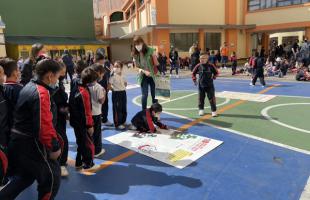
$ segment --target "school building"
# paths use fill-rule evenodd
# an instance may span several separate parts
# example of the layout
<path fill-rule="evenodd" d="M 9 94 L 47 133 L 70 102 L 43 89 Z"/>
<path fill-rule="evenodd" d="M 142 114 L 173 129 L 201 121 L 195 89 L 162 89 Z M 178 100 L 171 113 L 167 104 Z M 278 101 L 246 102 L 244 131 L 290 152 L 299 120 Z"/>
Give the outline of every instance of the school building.
<path fill-rule="evenodd" d="M 21 1 L 19 0 L 0 0 L 0 15 L 2 18 L 2 22 L 0 19 L 0 56 L 4 54 L 3 44 L 5 43 L 6 51 L 7 56 L 17 59 L 18 57 L 22 57 L 26 58 L 30 55 L 31 47 L 34 43 L 40 43 L 44 44 L 47 51 L 52 57 L 61 56 L 64 50 L 67 49 L 74 55 L 80 55 L 89 52 L 94 52 L 99 48 L 108 46 L 109 43 L 96 39 L 95 34 L 93 11 L 93 5 L 92 1 L 78 0 L 54 0 L 50 1 L 34 0 Z"/>
<path fill-rule="evenodd" d="M 160 51 L 168 53 L 171 45 L 175 46 L 179 51 L 182 56 L 188 56 L 189 49 L 193 43 L 198 42 L 200 48 L 204 50 L 207 48 L 214 50 L 218 50 L 225 40 L 229 45 L 230 52 L 235 51 L 239 58 L 246 57 L 250 55 L 253 49 L 260 49 L 263 45 L 267 50 L 271 41 L 276 40 L 278 44 L 290 41 L 294 41 L 297 37 L 300 41 L 306 36 L 310 37 L 310 0 L 195 0 L 193 1 L 185 0 L 94 0 L 94 4 L 97 9 L 95 16 L 97 37 L 110 41 L 111 53 L 113 59 L 130 60 L 130 51 L 132 38 L 137 35 L 143 36 L 146 42 Z"/>

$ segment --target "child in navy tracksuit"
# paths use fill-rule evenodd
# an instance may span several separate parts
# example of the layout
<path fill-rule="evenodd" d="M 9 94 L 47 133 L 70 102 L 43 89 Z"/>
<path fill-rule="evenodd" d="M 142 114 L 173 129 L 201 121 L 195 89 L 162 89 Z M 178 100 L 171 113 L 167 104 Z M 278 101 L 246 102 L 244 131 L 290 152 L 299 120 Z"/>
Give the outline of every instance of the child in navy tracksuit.
<path fill-rule="evenodd" d="M 161 129 L 168 129 L 168 127 L 164 124 L 160 122 L 160 115 L 162 111 L 162 106 L 158 103 L 154 103 L 150 108 L 139 112 L 133 117 L 131 121 L 133 126 L 134 126 L 139 133 L 156 133 L 157 131 L 155 125 L 159 127 Z"/>
<path fill-rule="evenodd" d="M 199 94 L 199 106 L 198 104 L 199 110 L 199 115 L 202 116 L 204 115 L 204 107 L 206 92 L 211 106 L 212 116 L 215 117 L 217 116 L 216 110 L 217 110 L 216 104 L 215 91 L 213 80 L 217 78 L 218 72 L 215 66 L 214 65 L 209 63 L 208 61 L 209 57 L 208 54 L 204 53 L 200 55 L 200 64 L 197 65 L 194 69 L 192 74 L 192 78 L 195 85 L 197 85 L 197 80 L 196 75 L 199 74 L 198 86 Z"/>
<path fill-rule="evenodd" d="M 237 57 L 235 52 L 233 52 L 230 59 L 232 63 L 232 75 L 235 75 L 236 74 L 237 66 Z"/>
<path fill-rule="evenodd" d="M 112 75 L 109 80 L 109 83 L 112 90 L 113 115 L 114 123 L 115 127 L 122 130 L 126 128 L 125 123 L 127 119 L 127 99 L 126 90 L 127 82 L 124 77 L 122 70 L 123 69 L 123 65 L 120 61 L 116 61 L 113 68 L 113 72 Z"/>
<path fill-rule="evenodd" d="M 92 115 L 92 111 L 91 98 L 88 86 L 98 79 L 98 75 L 92 68 L 88 67 L 82 71 L 81 76 L 81 82 L 77 84 L 77 86 L 70 96 L 69 100 L 70 120 L 70 124 L 74 129 L 77 144 L 76 167 L 78 169 L 92 169 L 96 167 L 93 162 L 94 155 L 95 151 L 92 137 L 94 132 L 94 125 Z"/>
<path fill-rule="evenodd" d="M 4 185 L 4 178 L 5 178 L 8 166 L 7 151 L 7 138 L 9 134 L 8 121 L 8 110 L 4 96 L 3 86 L 4 80 L 4 75 L 5 77 L 4 71 L 1 65 L 0 66 L 0 114 L 1 112 L 0 119 L 0 185 L 1 187 L 3 183 Z"/>
<path fill-rule="evenodd" d="M 1 111 L 1 116 L 2 114 L 7 117 L 7 125 L 6 123 L 7 128 L 5 132 L 6 132 L 7 136 L 6 137 L 6 143 L 1 144 L 3 145 L 2 150 L 5 150 L 8 144 L 10 136 L 10 131 L 13 125 L 14 112 L 15 108 L 19 95 L 20 92 L 23 87 L 20 83 L 18 83 L 20 79 L 20 72 L 16 61 L 13 60 L 8 58 L 5 58 L 0 60 L 0 65 L 3 66 L 4 73 L 7 77 L 2 89 L 2 92 L 4 100 L 3 99 L 2 106 L 7 106 L 7 112 L 6 114 Z M 6 182 L 7 180 L 0 176 L 0 184 L 1 186 L 1 182 Z M 2 158 L 4 159 L 6 154 L 2 154 Z M 1 158 L 1 154 L 0 152 L 0 156 Z"/>
<path fill-rule="evenodd" d="M 64 146 L 62 154 L 60 158 L 61 174 L 61 176 L 65 177 L 69 175 L 68 171 L 66 167 L 67 166 L 68 148 L 68 140 L 66 132 L 66 124 L 69 112 L 68 97 L 68 96 L 65 90 L 64 83 L 65 76 L 66 72 L 66 66 L 62 63 L 60 63 L 61 69 L 61 74 L 59 78 L 59 81 L 57 90 L 53 96 L 53 99 L 56 105 L 57 109 L 57 118 L 56 127 L 55 127 L 57 132 L 62 138 L 64 142 Z"/>
<path fill-rule="evenodd" d="M 19 83 L 20 77 L 20 72 L 16 61 L 13 60 L 8 58 L 7 58 L 0 60 L 0 65 L 2 65 L 6 76 L 6 81 L 3 86 L 4 92 L 4 97 L 6 101 L 8 108 L 9 129 L 11 129 L 13 124 L 14 112 L 15 106 L 17 102 L 19 95 L 19 94 L 23 87 L 24 86 Z"/>

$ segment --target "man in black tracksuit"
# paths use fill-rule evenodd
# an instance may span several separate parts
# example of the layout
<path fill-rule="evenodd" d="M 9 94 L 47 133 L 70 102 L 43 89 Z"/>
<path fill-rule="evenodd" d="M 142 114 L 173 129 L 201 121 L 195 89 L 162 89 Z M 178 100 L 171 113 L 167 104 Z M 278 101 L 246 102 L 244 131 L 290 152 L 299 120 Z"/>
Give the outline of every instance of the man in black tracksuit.
<path fill-rule="evenodd" d="M 0 65 L 0 114 L 1 112 L 0 119 L 0 186 L 2 185 L 7 171 L 8 165 L 7 154 L 6 156 L 7 148 L 7 144 L 9 132 L 8 123 L 8 110 L 5 98 L 4 97 L 4 93 L 2 83 L 3 85 L 4 79 L 4 71 L 2 67 Z"/>
<path fill-rule="evenodd" d="M 194 69 L 192 75 L 192 79 L 195 85 L 197 85 L 197 80 L 196 75 L 199 74 L 198 86 L 199 98 L 199 115 L 202 116 L 204 115 L 204 110 L 206 92 L 211 106 L 212 116 L 215 117 L 217 116 L 216 110 L 217 110 L 216 104 L 215 91 L 213 80 L 218 76 L 218 72 L 216 68 L 213 64 L 208 63 L 209 55 L 205 53 L 204 53 L 200 55 L 200 64 L 197 65 Z"/>
<path fill-rule="evenodd" d="M 260 80 L 260 84 L 261 82 L 262 87 L 265 87 L 266 84 L 264 78 L 264 69 L 265 61 L 264 57 L 260 57 L 258 52 L 256 52 L 255 55 L 256 58 L 254 64 L 253 69 L 253 73 L 254 75 L 252 81 L 250 85 L 254 86 L 256 83 L 258 77 Z"/>
<path fill-rule="evenodd" d="M 39 43 L 35 43 L 37 44 L 32 45 L 31 54 L 31 56 L 24 62 L 21 73 L 21 84 L 25 86 L 33 77 L 34 68 L 36 63 L 44 57 L 42 54 L 45 52 L 41 51 L 44 49 L 44 45 Z"/>
<path fill-rule="evenodd" d="M 38 184 L 38 200 L 50 200 L 54 199 L 58 191 L 60 184 L 60 167 L 57 159 L 60 155 L 63 144 L 61 138 L 57 133 L 55 129 L 55 125 L 56 109 L 55 105 L 52 99 L 53 89 L 59 76 L 60 65 L 56 62 L 51 60 L 42 60 L 37 64 L 36 69 L 37 79 L 29 82 L 21 91 L 17 102 L 13 128 L 12 127 L 8 153 L 9 153 L 10 173 L 12 179 L 0 192 L 0 199 L 15 199 L 21 191 L 32 184 L 36 180 Z"/>
<path fill-rule="evenodd" d="M 138 112 L 132 119 L 131 121 L 133 126 L 141 133 L 156 133 L 157 131 L 155 125 L 159 127 L 161 129 L 168 129 L 168 127 L 162 123 L 160 121 L 160 115 L 162 111 L 162 106 L 158 103 L 154 103 L 151 107 L 151 108 Z"/>
<path fill-rule="evenodd" d="M 77 84 L 77 88 L 71 92 L 69 100 L 70 120 L 70 124 L 74 129 L 76 140 L 77 146 L 76 165 L 75 163 L 77 169 L 91 169 L 94 165 L 93 160 L 95 151 L 92 137 L 94 130 L 94 124 L 92 116 L 91 96 L 88 88 L 88 84 L 92 83 L 98 79 L 98 75 L 92 68 L 88 67 L 89 68 L 84 69 L 81 75 L 81 82 Z"/>

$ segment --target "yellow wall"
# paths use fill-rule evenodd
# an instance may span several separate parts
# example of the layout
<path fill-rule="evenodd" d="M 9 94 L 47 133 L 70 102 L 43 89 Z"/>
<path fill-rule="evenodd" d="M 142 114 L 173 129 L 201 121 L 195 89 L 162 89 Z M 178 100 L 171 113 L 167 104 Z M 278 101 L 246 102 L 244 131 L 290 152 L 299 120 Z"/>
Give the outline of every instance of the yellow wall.
<path fill-rule="evenodd" d="M 62 50 L 66 49 L 75 50 L 83 49 L 86 51 L 84 52 L 90 51 L 94 52 L 99 48 L 105 48 L 107 51 L 107 46 L 103 45 L 45 45 L 45 47 L 47 51 L 54 50 Z M 12 58 L 16 59 L 20 56 L 20 52 L 23 51 L 27 51 L 30 55 L 32 45 L 7 45 L 7 48 L 8 56 Z"/>
<path fill-rule="evenodd" d="M 168 0 L 168 4 L 169 22 L 171 24 L 225 24 L 225 0 L 211 0 L 196 0 L 192 1 L 188 0 Z"/>
<path fill-rule="evenodd" d="M 265 25 L 269 25 L 285 23 L 300 22 L 309 21 L 310 17 L 309 7 L 305 6 L 301 7 L 285 8 L 270 10 L 266 10 L 262 12 L 261 11 L 257 12 L 249 13 L 246 16 L 246 24 L 255 24 L 258 26 Z"/>

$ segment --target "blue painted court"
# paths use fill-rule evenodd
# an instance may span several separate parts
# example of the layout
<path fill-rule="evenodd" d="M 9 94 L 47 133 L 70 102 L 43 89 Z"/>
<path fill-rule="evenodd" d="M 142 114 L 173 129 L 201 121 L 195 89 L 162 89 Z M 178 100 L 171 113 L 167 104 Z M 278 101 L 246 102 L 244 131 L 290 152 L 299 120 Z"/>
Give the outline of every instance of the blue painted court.
<path fill-rule="evenodd" d="M 57 200 L 112 200 L 116 199 L 133 200 L 169 200 L 173 199 L 182 200 L 299 200 L 310 175 L 310 140 L 304 143 L 309 134 L 279 127 L 260 116 L 261 107 L 253 103 L 246 103 L 219 114 L 219 117 L 190 127 L 187 132 L 223 141 L 222 145 L 184 169 L 178 169 L 137 153 L 130 152 L 126 149 L 103 140 L 106 153 L 99 159 L 94 160 L 97 164 L 101 164 L 105 167 L 94 175 L 84 175 L 77 172 L 72 166 L 68 166 L 70 173 L 68 178 L 62 180 L 61 187 L 57 196 Z M 251 87 L 248 80 L 219 79 L 215 83 L 217 91 L 230 91 L 252 93 L 262 92 L 275 95 L 279 98 L 275 104 L 282 101 L 287 103 L 310 102 L 310 85 L 306 83 L 282 82 L 267 82 L 268 86 L 277 85 L 271 88 Z M 169 114 L 163 113 L 162 120 L 167 125 L 176 129 L 199 117 L 194 115 L 198 110 L 193 111 L 173 112 Z M 277 120 L 289 123 L 309 131 L 309 104 L 304 107 L 294 109 L 307 110 L 303 119 L 294 122 L 295 113 L 278 110 L 271 113 L 277 116 Z M 172 92 L 183 91 L 197 92 L 190 79 L 172 79 Z M 128 123 L 140 107 L 131 101 L 141 94 L 140 88 L 128 90 Z M 69 126 L 67 132 L 70 141 L 69 156 L 75 158 L 76 145 L 73 131 Z M 28 200 L 37 198 L 36 185 L 32 187 L 19 196 L 18 200 Z M 103 129 L 103 138 L 119 133 L 112 128 Z M 189 106 L 196 107 L 197 101 L 191 100 Z M 135 77 L 130 75 L 129 82 L 135 84 Z M 268 128 L 262 134 L 260 126 Z M 285 133 L 285 138 L 281 138 L 282 128 Z M 112 122 L 112 111 L 109 116 Z M 252 120 L 247 123 L 241 123 L 247 120 Z M 285 115 L 292 116 L 287 119 Z M 281 115 L 280 111 L 286 113 Z"/>

